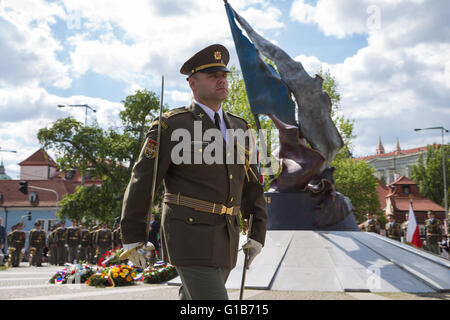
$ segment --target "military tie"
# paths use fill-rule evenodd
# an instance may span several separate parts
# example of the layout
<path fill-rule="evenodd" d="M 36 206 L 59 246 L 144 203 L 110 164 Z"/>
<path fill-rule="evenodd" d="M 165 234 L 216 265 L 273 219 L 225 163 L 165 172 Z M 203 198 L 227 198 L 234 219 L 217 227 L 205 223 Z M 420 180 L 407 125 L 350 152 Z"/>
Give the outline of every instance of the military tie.
<path fill-rule="evenodd" d="M 215 124 L 215 125 L 221 132 L 220 121 L 220 117 L 218 113 L 216 112 L 214 116 Z"/>
<path fill-rule="evenodd" d="M 219 114 L 216 111 L 214 117 L 215 122 L 215 126 L 217 127 L 223 137 L 223 132 L 222 134 L 220 123 L 221 123 Z M 226 162 L 225 153 L 226 152 L 224 149 L 223 154 L 223 158 L 221 163 L 225 163 Z M 215 152 L 211 154 L 213 155 L 211 156 L 215 156 Z"/>

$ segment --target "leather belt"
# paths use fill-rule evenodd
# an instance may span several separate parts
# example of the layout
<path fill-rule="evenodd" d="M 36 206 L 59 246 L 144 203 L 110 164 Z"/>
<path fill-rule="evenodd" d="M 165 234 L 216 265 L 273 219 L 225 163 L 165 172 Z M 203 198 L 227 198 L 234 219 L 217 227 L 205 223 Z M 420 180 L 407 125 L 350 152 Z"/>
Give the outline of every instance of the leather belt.
<path fill-rule="evenodd" d="M 221 215 L 225 214 L 230 215 L 238 215 L 240 206 L 228 207 L 222 204 L 217 204 L 213 202 L 210 202 L 193 198 L 186 196 L 181 195 L 180 193 L 176 194 L 165 193 L 164 198 L 164 202 L 174 204 L 191 208 L 199 211 Z"/>

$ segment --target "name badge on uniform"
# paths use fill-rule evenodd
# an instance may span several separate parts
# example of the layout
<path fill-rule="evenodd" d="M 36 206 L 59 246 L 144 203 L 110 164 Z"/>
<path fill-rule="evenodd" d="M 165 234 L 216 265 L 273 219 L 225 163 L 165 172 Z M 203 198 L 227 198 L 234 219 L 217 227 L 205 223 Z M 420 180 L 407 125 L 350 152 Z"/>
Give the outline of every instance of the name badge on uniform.
<path fill-rule="evenodd" d="M 150 138 L 149 138 L 146 144 L 144 151 L 144 156 L 149 159 L 151 159 L 155 158 L 157 153 L 158 147 L 158 142 Z"/>

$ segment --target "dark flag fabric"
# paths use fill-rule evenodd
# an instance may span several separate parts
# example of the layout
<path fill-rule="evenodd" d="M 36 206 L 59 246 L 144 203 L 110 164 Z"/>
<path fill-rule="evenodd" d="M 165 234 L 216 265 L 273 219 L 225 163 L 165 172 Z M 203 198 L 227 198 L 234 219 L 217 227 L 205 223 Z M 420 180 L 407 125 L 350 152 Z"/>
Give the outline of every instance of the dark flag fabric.
<path fill-rule="evenodd" d="M 277 72 L 271 65 L 264 62 L 259 53 L 259 52 L 246 36 L 243 35 L 242 31 L 237 25 L 235 19 L 234 11 L 227 1 L 225 5 L 228 18 L 239 61 L 241 68 L 250 105 L 253 114 L 272 114 L 282 121 L 288 124 L 297 125 L 295 118 L 295 104 L 290 95 L 290 91 Z"/>

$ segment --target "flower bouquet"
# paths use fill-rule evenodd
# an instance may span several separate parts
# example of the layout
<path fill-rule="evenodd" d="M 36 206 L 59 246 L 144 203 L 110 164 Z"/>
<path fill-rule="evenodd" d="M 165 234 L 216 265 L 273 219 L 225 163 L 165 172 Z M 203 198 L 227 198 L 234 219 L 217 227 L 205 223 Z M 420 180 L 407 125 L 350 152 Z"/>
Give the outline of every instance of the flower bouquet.
<path fill-rule="evenodd" d="M 178 274 L 175 267 L 170 264 L 163 261 L 157 261 L 153 266 L 148 268 L 144 269 L 143 278 L 143 283 L 159 283 L 170 280 L 176 277 Z"/>
<path fill-rule="evenodd" d="M 107 267 L 113 265 L 117 265 L 121 263 L 120 256 L 123 253 L 124 249 L 119 247 L 114 250 L 109 250 L 104 253 L 98 260 L 98 264 L 97 265 L 101 267 Z"/>
<path fill-rule="evenodd" d="M 66 264 L 66 267 L 59 271 L 54 275 L 50 278 L 49 282 L 53 284 L 75 284 L 84 283 L 91 275 L 95 273 L 95 268 L 94 268 L 87 264 L 79 265 L 81 264 Z"/>
<path fill-rule="evenodd" d="M 86 282 L 86 284 L 90 286 L 101 287 L 106 287 L 113 286 L 113 283 L 111 279 L 107 273 L 106 270 L 98 270 L 95 274 L 91 275 Z"/>
<path fill-rule="evenodd" d="M 131 285 L 134 284 L 136 273 L 135 269 L 127 265 L 114 265 L 107 268 L 103 268 L 96 273 L 90 276 L 86 283 L 91 286 L 102 287 L 110 287 Z"/>

